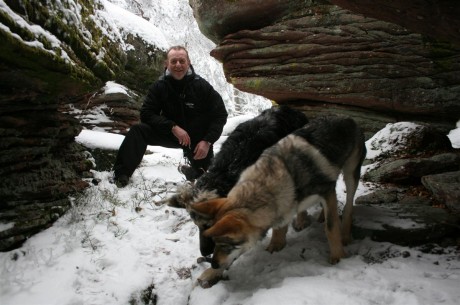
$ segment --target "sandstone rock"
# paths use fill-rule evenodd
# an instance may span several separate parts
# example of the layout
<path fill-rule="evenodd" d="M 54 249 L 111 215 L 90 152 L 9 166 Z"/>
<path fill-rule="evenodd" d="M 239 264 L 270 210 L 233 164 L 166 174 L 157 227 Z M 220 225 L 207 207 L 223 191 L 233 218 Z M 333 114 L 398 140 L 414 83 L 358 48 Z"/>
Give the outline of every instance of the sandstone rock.
<path fill-rule="evenodd" d="M 363 178 L 366 181 L 381 183 L 408 184 L 420 184 L 423 176 L 458 170 L 460 169 L 460 155 L 455 153 L 445 153 L 426 158 L 416 158 L 400 159 L 386 163 L 375 169 L 368 171 Z"/>
<path fill-rule="evenodd" d="M 326 1 L 267 1 L 262 5 L 256 1 L 235 2 L 223 1 L 189 1 L 203 33 L 219 44 L 210 54 L 223 63 L 224 71 L 228 81 L 240 90 L 264 96 L 280 103 L 289 103 L 301 108 L 323 103 L 323 108 L 345 104 L 349 109 L 358 108 L 372 112 L 372 116 L 388 122 L 403 120 L 433 122 L 454 125 L 460 112 L 460 73 L 459 47 L 445 42 L 439 42 L 395 24 L 363 16 L 335 6 Z M 262 23 L 258 22 L 262 8 L 267 11 L 277 10 Z"/>
<path fill-rule="evenodd" d="M 126 94 L 121 92 L 107 93 L 102 90 L 98 92 L 80 99 L 71 104 L 63 105 L 61 111 L 68 113 L 76 117 L 85 128 L 90 129 L 102 129 L 108 132 L 126 134 L 128 129 L 134 124 L 139 122 L 139 112 L 142 104 L 141 97 L 128 89 Z M 94 119 L 100 117 L 107 117 L 104 121 Z"/>
<path fill-rule="evenodd" d="M 444 209 L 417 204 L 407 204 L 393 203 L 395 204 L 375 205 L 358 205 L 354 207 L 354 217 L 352 233 L 354 239 L 370 238 L 375 241 L 388 242 L 406 246 L 417 246 L 429 243 L 435 243 L 440 244 L 444 239 L 457 238 L 460 231 L 458 228 L 460 223 L 460 218 Z"/>
<path fill-rule="evenodd" d="M 370 1 L 362 0 L 330 0 L 333 4 L 370 17 L 398 24 L 418 33 L 422 33 L 433 38 L 447 40 L 460 46 L 460 20 L 458 17 L 460 14 L 460 7 L 456 0 L 430 1 L 413 1 L 381 0 Z"/>
<path fill-rule="evenodd" d="M 441 203 L 446 205 L 452 212 L 459 213 L 460 211 L 460 171 L 456 171 L 452 172 L 448 172 L 440 174 L 424 176 L 421 180 L 424 186 L 432 193 L 435 200 Z"/>
<path fill-rule="evenodd" d="M 447 131 L 442 131 L 432 126 L 423 123 L 407 122 L 388 123 L 384 128 L 375 133 L 366 143 L 367 151 L 367 158 L 374 162 L 377 161 L 387 162 L 401 158 L 420 157 L 426 157 L 445 152 L 450 152 L 455 151 L 449 139 L 446 135 Z"/>

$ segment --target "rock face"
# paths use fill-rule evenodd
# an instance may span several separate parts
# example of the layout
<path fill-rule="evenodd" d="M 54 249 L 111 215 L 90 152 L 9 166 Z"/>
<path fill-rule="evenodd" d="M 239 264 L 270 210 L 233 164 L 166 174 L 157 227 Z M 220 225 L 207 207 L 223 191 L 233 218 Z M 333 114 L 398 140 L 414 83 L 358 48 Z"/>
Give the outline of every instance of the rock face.
<path fill-rule="evenodd" d="M 261 95 L 281 103 L 290 104 L 298 108 L 308 108 L 312 114 L 325 111 L 338 112 L 347 111 L 375 132 L 389 122 L 405 120 L 446 123 L 452 127 L 460 112 L 460 47 L 449 41 L 437 41 L 437 31 L 443 31 L 447 24 L 440 23 L 441 28 L 423 35 L 400 25 L 360 15 L 325 1 L 205 1 L 189 0 L 203 33 L 219 45 L 210 54 L 222 62 L 227 80 L 240 90 Z M 450 18 L 458 19 L 457 15 L 442 11 Z M 413 29 L 420 28 L 414 23 Z"/>
<path fill-rule="evenodd" d="M 112 31 L 110 24 L 105 24 L 103 19 L 95 17 L 102 4 L 99 0 L 52 0 L 48 1 L 30 0 L 7 0 L 0 7 L 0 141 L 0 247 L 0 251 L 8 250 L 19 245 L 31 235 L 49 226 L 70 207 L 70 196 L 84 189 L 88 184 L 81 178 L 87 178 L 92 165 L 88 153 L 73 140 L 82 129 L 81 123 L 68 113 L 69 105 L 77 107 L 94 95 L 107 80 L 116 80 L 135 90 L 145 91 L 148 79 L 155 79 L 162 71 L 162 60 L 164 52 L 132 35 L 124 37 L 125 41 L 115 40 L 104 34 Z M 123 133 L 130 121 L 128 112 L 114 111 L 126 122 L 111 126 Z M 139 101 L 123 97 L 113 98 L 106 103 L 121 108 L 123 103 L 134 104 Z M 137 47 L 125 52 L 119 46 L 128 43 Z M 139 108 L 133 104 L 132 109 Z"/>
<path fill-rule="evenodd" d="M 458 17 L 460 14 L 460 7 L 457 1 L 453 0 L 430 1 L 412 0 L 405 1 L 391 0 L 377 0 L 373 1 L 359 0 L 331 0 L 332 3 L 349 10 L 355 12 L 371 17 L 400 25 L 414 32 L 424 34 L 428 36 L 444 40 L 460 46 L 460 20 Z"/>

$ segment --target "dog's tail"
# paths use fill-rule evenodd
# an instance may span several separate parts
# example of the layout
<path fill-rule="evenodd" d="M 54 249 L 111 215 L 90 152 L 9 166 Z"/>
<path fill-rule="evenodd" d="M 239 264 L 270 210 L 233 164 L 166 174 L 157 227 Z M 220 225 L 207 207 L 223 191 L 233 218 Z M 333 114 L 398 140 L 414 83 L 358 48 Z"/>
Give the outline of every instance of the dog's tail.
<path fill-rule="evenodd" d="M 172 196 L 171 197 L 167 197 L 158 201 L 154 202 L 155 205 L 160 206 L 165 204 L 171 207 L 178 208 L 183 208 L 185 209 L 188 205 L 192 203 L 194 195 L 193 185 L 190 183 L 186 183 L 178 187 L 176 193 Z"/>

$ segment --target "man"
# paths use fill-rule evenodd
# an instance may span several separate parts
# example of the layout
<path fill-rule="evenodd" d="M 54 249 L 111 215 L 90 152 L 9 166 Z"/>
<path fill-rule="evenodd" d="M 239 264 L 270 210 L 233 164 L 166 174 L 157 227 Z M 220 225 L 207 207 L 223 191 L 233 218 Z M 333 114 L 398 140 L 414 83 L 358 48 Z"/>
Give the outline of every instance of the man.
<path fill-rule="evenodd" d="M 188 180 L 194 180 L 206 171 L 213 156 L 213 143 L 218 140 L 226 123 L 228 115 L 221 97 L 207 81 L 194 72 L 187 50 L 181 46 L 173 46 L 166 52 L 165 73 L 160 79 L 151 85 L 140 112 L 141 123 L 132 126 L 121 145 L 114 166 L 114 181 L 120 188 L 127 185 L 131 176 L 141 161 L 148 145 L 161 146 L 171 148 L 182 148 L 190 166 L 183 165 L 180 170 Z"/>

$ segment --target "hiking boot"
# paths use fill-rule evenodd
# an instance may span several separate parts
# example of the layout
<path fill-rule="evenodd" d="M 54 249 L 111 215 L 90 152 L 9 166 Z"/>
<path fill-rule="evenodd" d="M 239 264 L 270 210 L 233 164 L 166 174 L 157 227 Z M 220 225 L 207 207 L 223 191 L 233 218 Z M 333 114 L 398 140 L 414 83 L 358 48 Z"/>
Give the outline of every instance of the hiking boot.
<path fill-rule="evenodd" d="M 204 172 L 202 169 L 194 169 L 193 167 L 186 165 L 181 165 L 179 168 L 179 172 L 185 175 L 186 180 L 193 182 L 196 179 L 201 176 Z"/>
<path fill-rule="evenodd" d="M 116 176 L 113 178 L 113 182 L 118 188 L 122 188 L 126 186 L 127 185 L 129 181 L 129 177 L 126 175 L 119 175 L 121 176 Z"/>

